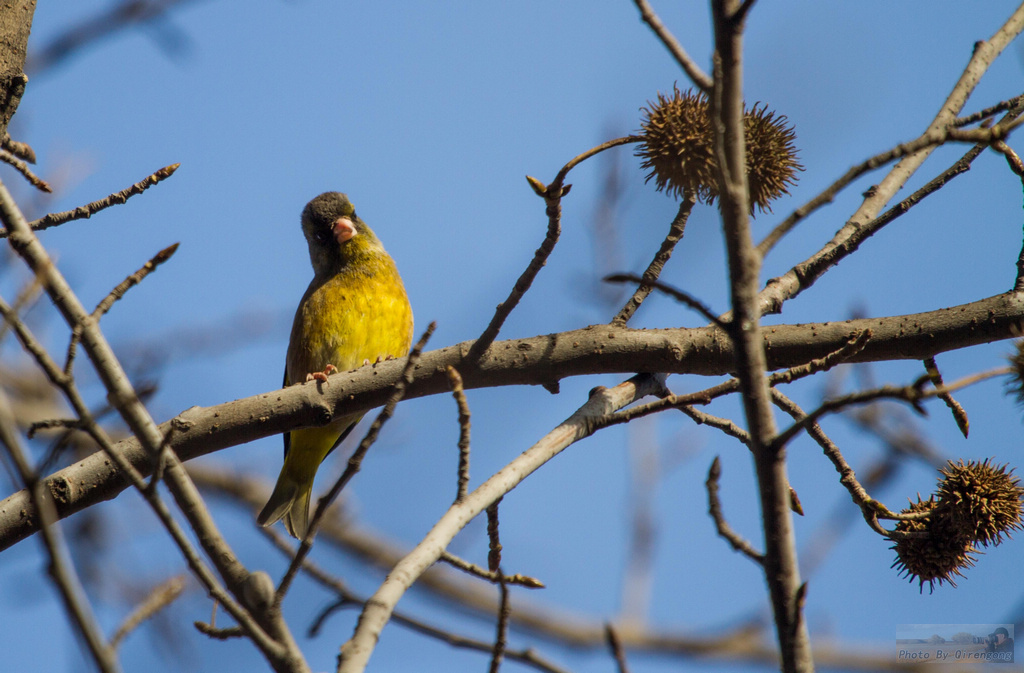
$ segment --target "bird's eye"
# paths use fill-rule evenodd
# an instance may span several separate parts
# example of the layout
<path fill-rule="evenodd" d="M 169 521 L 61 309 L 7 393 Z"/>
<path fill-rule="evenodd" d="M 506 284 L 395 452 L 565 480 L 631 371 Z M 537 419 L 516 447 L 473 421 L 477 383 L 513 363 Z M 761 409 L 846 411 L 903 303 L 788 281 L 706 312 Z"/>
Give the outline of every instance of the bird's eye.
<path fill-rule="evenodd" d="M 330 237 L 330 232 L 324 229 L 318 229 L 313 233 L 314 237 L 319 244 L 325 244 L 329 241 Z"/>

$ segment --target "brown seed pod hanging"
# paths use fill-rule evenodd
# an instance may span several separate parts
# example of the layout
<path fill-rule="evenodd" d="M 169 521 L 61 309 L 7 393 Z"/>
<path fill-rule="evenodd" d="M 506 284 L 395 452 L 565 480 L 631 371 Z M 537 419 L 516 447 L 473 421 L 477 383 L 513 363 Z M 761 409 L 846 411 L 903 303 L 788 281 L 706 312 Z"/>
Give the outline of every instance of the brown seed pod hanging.
<path fill-rule="evenodd" d="M 635 154 L 644 160 L 641 167 L 650 170 L 645 180 L 655 179 L 657 189 L 678 197 L 687 194 L 693 194 L 700 201 L 711 204 L 717 194 L 716 166 L 713 149 L 713 138 L 709 118 L 709 102 L 704 94 L 690 91 L 681 92 L 675 87 L 673 95 L 668 97 L 658 92 L 658 101 L 641 110 L 644 114 L 640 134 L 644 140 Z"/>
<path fill-rule="evenodd" d="M 744 119 L 747 159 L 747 177 L 752 211 L 755 206 L 762 211 L 770 211 L 770 202 L 788 193 L 788 187 L 796 183 L 796 171 L 803 171 L 803 166 L 796 160 L 795 135 L 794 128 L 787 125 L 787 118 L 783 115 L 777 115 L 764 104 L 759 108 L 756 103 L 753 108 L 745 112 Z"/>
<path fill-rule="evenodd" d="M 959 535 L 949 519 L 943 514 L 933 496 L 923 502 L 918 495 L 918 501 L 900 512 L 904 514 L 931 511 L 930 518 L 902 521 L 897 522 L 895 530 L 900 532 L 919 533 L 921 536 L 898 538 L 893 548 L 898 555 L 892 566 L 911 581 L 917 580 L 922 591 L 925 583 L 929 584 L 930 591 L 934 591 L 935 584 L 946 582 L 955 587 L 954 576 L 963 576 L 962 570 L 974 565 L 976 550 L 969 540 Z"/>
<path fill-rule="evenodd" d="M 640 135 L 643 139 L 636 153 L 643 161 L 641 166 L 649 171 L 646 180 L 655 179 L 657 189 L 678 197 L 685 194 L 692 194 L 700 201 L 711 205 L 720 194 L 710 118 L 710 106 L 705 94 L 674 89 L 672 97 L 658 93 L 658 99 L 643 109 Z M 796 157 L 794 128 L 787 125 L 787 118 L 769 110 L 767 105 L 758 103 L 744 113 L 744 129 L 747 148 L 747 173 L 750 197 L 750 210 L 770 211 L 770 202 L 788 193 L 788 187 L 796 183 L 796 172 L 804 169 Z"/>
<path fill-rule="evenodd" d="M 980 462 L 970 461 L 949 462 L 941 471 L 943 477 L 939 482 L 936 494 L 939 506 L 949 511 L 949 518 L 958 531 L 976 543 L 984 545 L 997 545 L 1014 530 L 1022 529 L 1022 500 L 1024 489 L 1007 465 L 997 466 L 986 459 Z"/>

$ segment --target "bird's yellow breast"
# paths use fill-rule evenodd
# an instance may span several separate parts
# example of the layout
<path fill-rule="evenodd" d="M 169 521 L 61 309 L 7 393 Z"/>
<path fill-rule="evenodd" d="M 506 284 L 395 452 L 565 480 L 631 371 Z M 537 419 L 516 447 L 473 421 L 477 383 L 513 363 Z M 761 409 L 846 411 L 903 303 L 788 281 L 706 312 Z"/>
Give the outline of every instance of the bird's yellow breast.
<path fill-rule="evenodd" d="M 413 318 L 406 292 L 393 261 L 385 254 L 367 263 L 360 264 L 358 270 L 344 268 L 337 274 L 327 279 L 314 279 L 296 312 L 287 359 L 286 378 L 288 385 L 304 381 L 308 373 L 322 371 L 328 363 L 343 371 L 354 369 L 369 361 L 406 356 L 412 343 Z"/>

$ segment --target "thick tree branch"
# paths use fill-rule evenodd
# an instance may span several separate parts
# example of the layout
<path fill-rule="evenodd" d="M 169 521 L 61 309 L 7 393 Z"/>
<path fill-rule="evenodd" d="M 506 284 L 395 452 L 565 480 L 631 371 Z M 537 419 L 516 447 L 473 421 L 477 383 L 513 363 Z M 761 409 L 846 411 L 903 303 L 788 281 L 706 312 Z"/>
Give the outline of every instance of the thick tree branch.
<path fill-rule="evenodd" d="M 6 3 L 0 14 L 0 42 L 5 46 L 0 52 L 0 137 L 6 137 L 8 125 L 16 111 L 28 80 L 24 73 L 28 39 L 31 30 L 36 4 L 35 0 L 13 0 Z"/>
<path fill-rule="evenodd" d="M 406 399 L 449 392 L 446 366 L 453 366 L 460 371 L 466 389 L 511 385 L 540 385 L 563 377 L 609 373 L 628 373 L 640 370 L 716 376 L 732 372 L 734 355 L 728 339 L 716 328 L 640 330 L 601 325 L 560 333 L 494 343 L 485 358 L 473 363 L 464 358 L 473 343 L 465 342 L 423 354 Z M 763 335 L 769 368 L 778 369 L 800 365 L 843 348 L 852 336 L 870 329 L 873 335 L 862 350 L 849 356 L 848 363 L 907 359 L 922 360 L 938 353 L 1015 337 L 1024 317 L 1024 293 L 1010 292 L 968 304 L 917 314 L 813 324 L 766 326 Z M 401 374 L 404 358 L 369 366 L 345 376 L 335 375 L 330 386 L 319 392 L 315 385 L 297 385 L 210 407 L 192 407 L 159 427 L 163 434 L 175 428 L 167 444 L 183 461 L 267 436 L 329 422 L 335 415 L 363 411 L 382 405 Z M 46 477 L 61 519 L 101 501 L 115 498 L 129 483 L 101 452 Z M 24 490 L 0 502 L 0 551 L 38 530 L 38 519 Z M 141 474 L 151 474 L 151 462 L 134 437 L 115 446 Z"/>
<path fill-rule="evenodd" d="M 771 601 L 783 672 L 794 673 L 813 670 L 809 634 L 802 616 L 801 583 L 790 507 L 791 500 L 784 449 L 772 441 L 776 432 L 767 374 L 768 366 L 758 304 L 762 256 L 754 245 L 751 233 L 743 97 L 743 10 L 738 0 L 713 0 L 711 4 L 715 39 L 715 84 L 711 98 L 712 124 L 719 171 L 720 209 L 728 262 L 732 316 L 730 336 L 734 342 L 736 375 L 739 381 L 758 483 L 764 539 L 762 563 Z"/>

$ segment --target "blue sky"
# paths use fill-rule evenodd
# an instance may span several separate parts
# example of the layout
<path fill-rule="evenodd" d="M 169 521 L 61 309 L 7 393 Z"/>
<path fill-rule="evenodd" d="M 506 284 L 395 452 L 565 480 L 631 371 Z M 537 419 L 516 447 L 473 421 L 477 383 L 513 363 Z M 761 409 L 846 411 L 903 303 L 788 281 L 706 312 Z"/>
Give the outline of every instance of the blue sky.
<path fill-rule="evenodd" d="M 436 319 L 433 348 L 476 337 L 544 238 L 545 210 L 522 176 L 549 181 L 566 161 L 595 144 L 638 129 L 641 106 L 686 79 L 625 0 L 498 3 L 333 2 L 312 0 L 263 3 L 256 10 L 227 0 L 186 3 L 159 22 L 92 45 L 67 62 L 32 78 L 11 132 L 36 148 L 39 173 L 58 189 L 45 203 L 18 185 L 30 214 L 69 209 L 126 187 L 166 164 L 181 162 L 177 175 L 122 207 L 41 234 L 88 306 L 166 245 L 182 243 L 173 260 L 128 294 L 102 322 L 108 337 L 131 365 L 161 384 L 150 408 L 161 421 L 192 405 L 211 405 L 278 387 L 291 314 L 311 275 L 297 216 L 308 199 L 325 190 L 344 190 L 399 263 L 417 318 L 417 332 Z M 618 615 L 628 532 L 629 445 L 655 445 L 663 474 L 653 493 L 657 532 L 650 624 L 707 635 L 766 612 L 764 581 L 754 566 L 713 535 L 702 484 L 712 457 L 722 456 L 724 508 L 734 528 L 760 543 L 752 467 L 744 447 L 680 417 L 667 415 L 636 429 L 613 428 L 567 451 L 504 500 L 505 570 L 540 576 L 549 588 L 528 598 L 607 621 Z M 748 102 L 764 101 L 795 124 L 804 172 L 791 197 L 754 221 L 760 235 L 862 159 L 916 136 L 926 127 L 967 62 L 974 41 L 990 37 L 1016 4 L 991 0 L 967 11 L 950 0 L 814 4 L 788 0 L 757 5 L 749 20 L 744 88 Z M 1021 238 L 1021 185 L 997 155 L 986 152 L 971 171 L 875 237 L 770 322 L 804 322 L 924 311 L 998 294 L 1012 285 Z M 878 536 L 856 523 L 810 578 L 807 620 L 814 636 L 889 649 L 898 624 L 1011 621 L 1024 610 L 1016 579 L 1023 543 L 1013 540 L 984 556 L 957 588 L 921 594 L 889 568 L 893 554 Z M 595 279 L 609 271 L 641 271 L 667 229 L 677 204 L 645 183 L 630 148 L 614 150 L 623 174 L 614 270 L 597 264 L 591 231 L 610 158 L 591 161 L 572 172 L 573 193 L 564 202 L 563 237 L 537 282 L 502 330 L 502 338 L 549 333 L 609 320 L 612 311 L 594 298 Z M 457 429 L 451 398 L 441 396 L 402 405 L 348 494 L 357 520 L 404 544 L 413 545 L 447 506 L 454 488 Z M 565 381 L 557 398 L 539 388 L 473 390 L 473 483 L 482 481 L 575 410 L 591 387 L 624 379 L 604 376 Z M 0 573 L 0 610 L 20 615 L 0 640 L 20 667 L 79 670 L 70 633 L 52 634 L 60 604 L 42 574 L 38 543 L 31 539 L 4 555 Z M 1020 465 L 1020 413 L 996 380 L 959 395 L 971 418 L 971 437 L 965 441 L 941 407 L 913 423 L 949 458 L 984 458 Z M 106 592 L 94 597 L 105 632 L 114 630 L 127 608 L 111 596 L 121 574 L 135 572 L 153 581 L 184 569 L 136 498 L 128 494 L 102 507 L 116 518 Z M 189 621 L 208 618 L 208 606 L 195 588 L 174 612 L 177 660 L 139 633 L 122 648 L 126 670 L 254 670 L 260 660 L 248 644 L 210 642 L 190 630 Z M 727 309 L 723 248 L 714 208 L 698 207 L 664 277 L 719 310 Z M 795 524 L 805 550 L 853 506 L 818 448 L 803 439 L 792 444 L 790 475 L 808 513 Z M 389 626 L 371 664 L 375 670 L 483 668 L 485 660 Z M 852 212 L 877 174 L 859 181 L 785 240 L 766 261 L 765 278 L 780 274 L 818 248 Z M 284 563 L 253 530 L 252 515 L 216 502 L 215 513 L 245 562 L 279 576 Z M 707 69 L 710 27 L 705 3 L 662 3 L 654 6 L 690 53 Z M 1014 43 L 984 78 L 966 108 L 972 112 L 1021 92 L 1023 51 Z M 30 44 L 37 48 L 108 2 L 39 3 Z M 220 452 L 208 461 L 274 478 L 281 463 L 277 437 Z M 431 596 L 413 592 L 399 608 L 486 640 L 493 625 L 436 607 Z M 613 663 L 602 653 L 578 653 L 517 632 L 513 647 L 532 645 L 573 671 L 609 671 Z M 336 648 L 350 633 L 355 614 L 345 612 L 305 646 L 314 670 L 333 668 Z M 1006 343 L 938 357 L 947 380 L 1002 364 Z M 878 497 L 894 508 L 934 487 L 936 472 L 910 463 Z M 878 442 L 834 418 L 826 426 L 857 470 L 882 454 Z M 652 297 L 632 322 L 635 327 L 700 326 L 700 318 L 660 297 Z M 314 557 L 366 594 L 382 576 L 324 547 Z M 301 581 L 284 606 L 298 632 L 329 598 Z M 454 541 L 459 553 L 483 562 L 487 536 L 476 522 Z M 920 375 L 919 362 L 875 366 L 878 381 L 904 383 Z M 902 195 L 947 167 L 963 148 L 938 150 Z M 40 309 L 36 327 L 59 351 L 67 331 Z M 811 380 L 786 391 L 807 407 L 820 395 L 825 380 Z M 678 670 L 677 663 L 635 655 L 634 671 Z M 709 380 L 674 376 L 674 391 L 697 390 Z M 709 411 L 739 419 L 737 405 L 725 402 Z"/>

